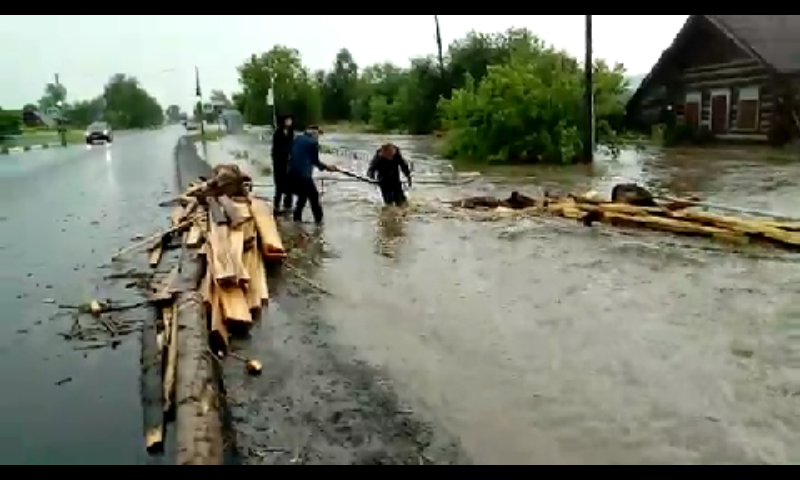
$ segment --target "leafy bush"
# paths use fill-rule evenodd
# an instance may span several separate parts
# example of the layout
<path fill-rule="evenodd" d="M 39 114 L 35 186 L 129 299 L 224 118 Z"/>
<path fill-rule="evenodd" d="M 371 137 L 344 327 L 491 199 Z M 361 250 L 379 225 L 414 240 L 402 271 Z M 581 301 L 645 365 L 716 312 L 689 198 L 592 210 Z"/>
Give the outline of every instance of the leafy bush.
<path fill-rule="evenodd" d="M 22 119 L 19 111 L 8 111 L 0 109 L 0 140 L 1 140 L 9 136 L 22 134 Z"/>

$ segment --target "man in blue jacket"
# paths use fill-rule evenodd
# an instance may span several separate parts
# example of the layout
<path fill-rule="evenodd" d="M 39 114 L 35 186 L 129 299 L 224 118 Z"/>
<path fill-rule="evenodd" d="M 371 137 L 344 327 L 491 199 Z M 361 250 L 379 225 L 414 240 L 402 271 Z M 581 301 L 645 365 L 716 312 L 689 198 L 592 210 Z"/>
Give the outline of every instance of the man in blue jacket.
<path fill-rule="evenodd" d="M 321 132 L 317 126 L 309 126 L 303 135 L 297 137 L 293 143 L 288 171 L 292 187 L 292 193 L 297 196 L 293 218 L 297 222 L 301 222 L 306 203 L 310 202 L 315 223 L 321 224 L 323 220 L 323 211 L 320 201 L 319 194 L 313 179 L 313 171 L 315 167 L 320 170 L 334 172 L 339 171 L 336 166 L 330 166 L 321 162 L 319 156 L 319 147 L 318 138 Z"/>

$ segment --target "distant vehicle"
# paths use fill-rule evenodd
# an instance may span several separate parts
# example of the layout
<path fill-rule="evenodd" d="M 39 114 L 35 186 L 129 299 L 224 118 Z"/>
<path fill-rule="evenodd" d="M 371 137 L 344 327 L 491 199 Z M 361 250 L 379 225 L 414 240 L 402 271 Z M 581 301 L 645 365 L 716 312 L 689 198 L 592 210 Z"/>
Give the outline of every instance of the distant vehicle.
<path fill-rule="evenodd" d="M 187 131 L 196 131 L 200 129 L 200 127 L 198 123 L 193 121 L 188 121 L 185 126 L 186 126 Z"/>
<path fill-rule="evenodd" d="M 110 125 L 104 122 L 95 122 L 88 127 L 85 136 L 86 143 L 90 145 L 102 140 L 107 143 L 113 142 L 113 133 Z"/>

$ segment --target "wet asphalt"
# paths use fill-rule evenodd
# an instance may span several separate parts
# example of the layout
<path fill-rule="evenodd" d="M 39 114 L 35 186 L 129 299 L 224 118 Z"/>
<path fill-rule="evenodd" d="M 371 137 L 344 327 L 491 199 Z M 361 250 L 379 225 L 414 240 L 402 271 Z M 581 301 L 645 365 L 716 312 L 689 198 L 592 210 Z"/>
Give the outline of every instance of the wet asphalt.
<path fill-rule="evenodd" d="M 172 151 L 184 130 L 175 128 L 119 135 L 114 145 L 87 147 L 83 145 L 0 157 L 0 317 L 0 383 L 4 392 L 0 397 L 0 464 L 119 464 L 148 463 L 143 449 L 139 387 L 139 341 L 134 334 L 105 349 L 83 350 L 92 346 L 65 341 L 60 335 L 70 330 L 73 319 L 68 315 L 59 315 L 59 304 L 78 305 L 94 299 L 112 299 L 123 303 L 137 300 L 132 291 L 103 277 L 142 265 L 143 255 L 135 255 L 111 267 L 105 265 L 117 250 L 165 225 L 168 213 L 156 205 L 171 194 L 175 177 Z M 128 313 L 133 321 L 144 312 L 134 311 Z M 85 328 L 93 320 L 82 318 Z"/>

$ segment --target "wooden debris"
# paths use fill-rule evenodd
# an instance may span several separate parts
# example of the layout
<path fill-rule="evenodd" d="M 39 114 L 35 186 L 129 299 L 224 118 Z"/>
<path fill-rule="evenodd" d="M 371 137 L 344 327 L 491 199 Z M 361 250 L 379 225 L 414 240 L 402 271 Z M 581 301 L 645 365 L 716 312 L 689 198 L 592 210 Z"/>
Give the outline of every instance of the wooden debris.
<path fill-rule="evenodd" d="M 164 428 L 162 382 L 162 348 L 158 345 L 157 334 L 157 317 L 153 314 L 147 321 L 141 334 L 141 389 L 143 412 L 145 445 L 148 452 L 157 453 L 163 451 L 164 441 Z"/>
<path fill-rule="evenodd" d="M 618 226 L 644 228 L 678 234 L 711 238 L 741 244 L 758 241 L 793 249 L 800 248 L 800 223 L 771 218 L 735 217 L 694 210 L 695 207 L 704 205 L 695 199 L 684 200 L 672 198 L 661 204 L 646 190 L 634 184 L 623 184 L 615 187 L 613 193 L 618 202 L 608 201 L 592 196 L 572 196 L 553 198 L 548 196 L 519 204 L 512 202 L 513 197 L 521 198 L 516 191 L 508 200 L 501 200 L 491 197 L 474 197 L 451 203 L 454 207 L 477 210 L 503 211 L 534 215 L 547 214 L 577 220 L 587 225 L 597 222 Z"/>
<path fill-rule="evenodd" d="M 162 258 L 163 254 L 163 242 L 159 240 L 149 251 L 149 259 L 148 261 L 150 268 L 157 268 Z"/>
<path fill-rule="evenodd" d="M 280 261 L 286 257 L 286 253 L 275 222 L 271 207 L 259 199 L 251 199 L 250 209 L 254 218 L 261 251 L 265 259 L 269 261 Z"/>
<path fill-rule="evenodd" d="M 164 402 L 164 413 L 170 413 L 174 407 L 175 389 L 177 371 L 178 335 L 177 309 L 174 305 L 168 309 L 169 324 L 165 323 L 165 331 L 169 328 L 163 388 Z"/>

